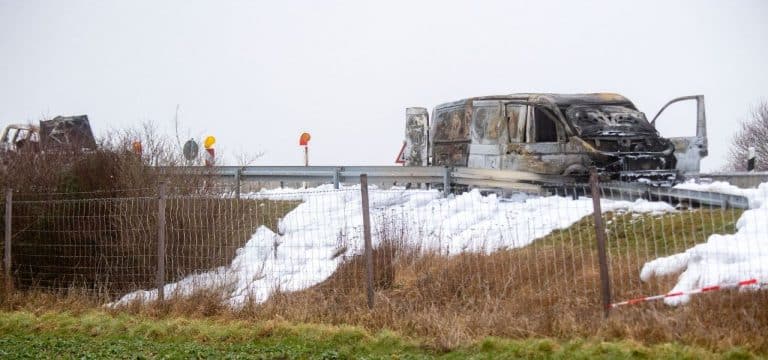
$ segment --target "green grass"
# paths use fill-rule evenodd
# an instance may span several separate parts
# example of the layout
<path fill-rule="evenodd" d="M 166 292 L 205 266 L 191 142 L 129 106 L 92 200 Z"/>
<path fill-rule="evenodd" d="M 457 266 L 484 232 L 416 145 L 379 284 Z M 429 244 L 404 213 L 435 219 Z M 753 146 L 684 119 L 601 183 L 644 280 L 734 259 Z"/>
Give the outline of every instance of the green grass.
<path fill-rule="evenodd" d="M 697 244 L 705 242 L 711 234 L 731 234 L 736 232 L 735 224 L 744 211 L 739 209 L 694 209 L 656 215 L 651 214 L 621 213 L 608 212 L 603 215 L 606 231 L 606 240 L 609 251 L 618 251 L 624 249 L 641 252 L 635 254 L 645 256 L 656 256 L 660 254 L 669 255 L 683 251 Z M 537 244 L 550 245 L 586 246 L 586 249 L 593 250 L 595 245 L 594 224 L 593 216 L 589 215 L 568 228 L 554 231 L 547 236 L 536 241 Z M 584 239 L 576 245 L 567 241 L 576 235 Z"/>
<path fill-rule="evenodd" d="M 300 201 L 270 200 L 243 200 L 246 201 L 254 201 L 258 210 L 256 218 L 257 224 L 264 225 L 276 232 L 279 221 L 281 219 L 288 213 L 296 208 L 302 202 Z"/>
<path fill-rule="evenodd" d="M 511 340 L 487 338 L 475 344 L 445 352 L 420 346 L 418 340 L 404 338 L 392 332 L 384 331 L 373 334 L 355 327 L 315 325 L 298 325 L 281 322 L 265 322 L 177 318 L 153 319 L 125 314 L 113 315 L 97 311 L 86 312 L 78 315 L 58 312 L 50 312 L 37 315 L 31 312 L 18 311 L 0 313 L 0 358 L 17 359 L 62 358 L 96 359 L 107 358 L 124 358 L 139 359 L 148 358 L 179 359 L 202 358 L 257 359 L 464 359 L 532 358 L 544 359 L 599 358 L 626 359 L 667 358 L 672 359 L 741 358 L 754 358 L 753 354 L 737 348 L 724 353 L 714 353 L 704 349 L 676 344 L 646 346 L 631 342 L 602 342 L 598 340 L 581 340 L 561 341 L 545 339 Z"/>
<path fill-rule="evenodd" d="M 679 253 L 705 242 L 713 234 L 732 234 L 736 232 L 736 223 L 744 211 L 739 209 L 698 208 L 660 214 L 616 212 L 606 212 L 603 216 L 608 264 L 614 300 L 632 298 L 667 292 L 674 284 L 675 276 L 656 278 L 641 284 L 638 276 L 644 264 L 654 259 Z M 580 262 L 581 258 L 574 258 L 574 254 L 580 255 L 587 259 L 583 266 L 597 274 L 597 243 L 593 216 L 589 214 L 568 228 L 555 231 L 524 248 L 511 251 L 531 251 L 540 254 L 552 254 L 550 262 L 558 264 Z"/>

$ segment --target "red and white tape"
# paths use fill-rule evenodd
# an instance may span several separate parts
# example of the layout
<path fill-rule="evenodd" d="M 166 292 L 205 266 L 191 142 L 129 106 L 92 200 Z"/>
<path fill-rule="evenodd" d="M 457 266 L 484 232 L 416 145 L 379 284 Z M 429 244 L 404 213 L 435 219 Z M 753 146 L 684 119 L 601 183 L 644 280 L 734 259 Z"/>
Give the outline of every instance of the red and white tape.
<path fill-rule="evenodd" d="M 690 295 L 727 289 L 737 288 L 750 285 L 757 285 L 758 283 L 757 279 L 750 279 L 735 283 L 709 286 L 685 292 L 673 292 L 665 294 L 632 299 L 630 300 L 614 303 L 609 306 L 612 308 L 625 305 L 630 305 L 658 300 L 686 295 Z"/>

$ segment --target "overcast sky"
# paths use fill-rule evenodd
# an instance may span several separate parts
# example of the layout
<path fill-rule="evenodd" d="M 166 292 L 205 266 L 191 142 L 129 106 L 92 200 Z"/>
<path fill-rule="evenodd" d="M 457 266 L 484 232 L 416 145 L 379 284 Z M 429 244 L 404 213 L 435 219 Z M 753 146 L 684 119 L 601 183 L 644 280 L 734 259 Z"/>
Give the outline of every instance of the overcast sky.
<path fill-rule="evenodd" d="M 311 132 L 311 163 L 317 165 L 392 165 L 404 137 L 404 115 L 406 106 L 432 106 L 465 97 L 520 92 L 618 92 L 628 97 L 651 117 L 667 100 L 682 95 L 705 94 L 711 155 L 704 163 L 704 170 L 717 170 L 723 163 L 729 142 L 738 122 L 748 117 L 752 107 L 768 97 L 768 1 L 422 1 L 21 1 L 0 0 L 0 123 L 35 122 L 46 116 L 87 114 L 97 135 L 121 127 L 134 127 L 147 120 L 155 121 L 165 133 L 172 133 L 175 108 L 179 104 L 184 135 L 216 135 L 218 149 L 228 154 L 265 152 L 258 165 L 300 165 L 303 157 L 297 141 L 302 131 Z M 692 135 L 695 131 L 694 106 L 680 106 L 658 126 L 663 135 Z"/>

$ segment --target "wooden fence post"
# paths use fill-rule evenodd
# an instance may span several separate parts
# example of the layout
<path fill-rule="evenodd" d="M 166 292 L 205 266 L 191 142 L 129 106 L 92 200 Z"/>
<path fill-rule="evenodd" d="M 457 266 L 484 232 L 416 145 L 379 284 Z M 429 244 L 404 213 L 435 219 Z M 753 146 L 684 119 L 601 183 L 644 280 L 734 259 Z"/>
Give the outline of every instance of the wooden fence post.
<path fill-rule="evenodd" d="M 4 271 L 6 296 L 8 295 L 13 291 L 12 268 L 12 253 L 11 248 L 12 244 L 11 240 L 12 236 L 12 198 L 13 194 L 12 189 L 8 188 L 5 193 L 5 223 L 4 246 Z"/>
<path fill-rule="evenodd" d="M 374 304 L 373 273 L 373 260 L 370 223 L 369 205 L 368 186 L 367 174 L 361 174 L 360 177 L 363 225 L 365 253 L 366 273 L 367 301 L 369 309 L 373 309 Z"/>
<path fill-rule="evenodd" d="M 601 195 L 598 180 L 598 175 L 595 167 L 591 167 L 589 180 L 593 204 L 593 214 L 597 244 L 600 275 L 602 300 L 603 305 L 604 317 L 609 317 L 611 303 L 610 282 L 608 268 L 606 248 L 605 229 L 603 221 L 600 201 Z"/>
<path fill-rule="evenodd" d="M 165 182 L 161 182 L 159 186 L 158 213 L 158 219 L 157 254 L 157 266 L 156 283 L 158 294 L 158 300 L 162 301 L 165 297 L 164 291 L 165 279 L 165 260 L 166 248 L 165 244 L 166 226 L 166 191 L 167 185 Z"/>

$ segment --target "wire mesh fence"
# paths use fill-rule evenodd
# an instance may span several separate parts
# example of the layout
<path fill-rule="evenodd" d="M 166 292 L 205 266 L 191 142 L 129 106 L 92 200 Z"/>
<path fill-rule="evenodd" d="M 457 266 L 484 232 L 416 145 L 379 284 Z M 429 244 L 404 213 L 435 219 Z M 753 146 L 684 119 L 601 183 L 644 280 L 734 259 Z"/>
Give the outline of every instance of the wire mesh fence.
<path fill-rule="evenodd" d="M 374 288 L 377 310 L 415 314 L 445 307 L 476 311 L 478 318 L 490 323 L 570 314 L 576 322 L 603 312 L 596 224 L 589 185 L 577 185 L 552 191 L 504 196 L 474 190 L 446 197 L 438 190 L 396 188 L 383 190 L 371 188 L 369 194 L 373 278 L 367 279 L 361 194 L 360 187 L 267 190 L 235 194 L 231 189 L 208 187 L 205 192 L 171 188 L 165 196 L 153 190 L 123 196 L 83 194 L 78 198 L 48 194 L 14 194 L 12 202 L 11 275 L 16 290 L 52 290 L 85 289 L 115 304 L 158 299 L 158 278 L 166 298 L 189 296 L 199 291 L 215 291 L 230 307 L 261 306 L 267 315 L 296 310 L 284 304 L 302 304 L 302 312 L 326 318 L 365 307 L 366 286 Z M 762 275 L 750 260 L 734 265 L 713 260 L 767 251 L 759 241 L 735 255 L 727 242 L 742 236 L 758 237 L 768 219 L 756 217 L 740 229 L 736 224 L 745 214 L 739 209 L 678 203 L 675 199 L 643 200 L 643 193 L 612 193 L 611 188 L 600 188 L 611 299 L 615 302 L 692 287 L 710 281 L 714 285 L 739 278 Z M 722 236 L 721 244 L 698 253 L 685 252 L 719 235 L 739 232 L 735 237 Z M 159 231 L 164 233 L 165 247 L 158 248 Z M 718 266 L 731 267 L 719 273 Z"/>
<path fill-rule="evenodd" d="M 768 250 L 768 245 L 763 241 L 741 242 L 740 238 L 765 238 L 766 232 L 757 228 L 768 226 L 768 218 L 755 218 L 749 222 L 754 226 L 738 228 L 739 219 L 753 218 L 758 209 L 744 210 L 722 205 L 697 204 L 671 197 L 657 199 L 659 204 L 669 204 L 668 208 L 644 213 L 640 212 L 610 211 L 603 214 L 606 223 L 607 253 L 609 259 L 612 302 L 622 302 L 626 305 L 644 302 L 649 296 L 673 294 L 669 296 L 650 300 L 663 300 L 669 304 L 687 303 L 688 297 L 681 293 L 712 286 L 729 284 L 752 279 L 764 281 L 762 270 L 753 267 L 755 259 Z M 633 201 L 643 196 L 641 191 L 629 191 L 617 193 L 610 189 L 603 189 L 603 196 L 618 201 Z"/>

